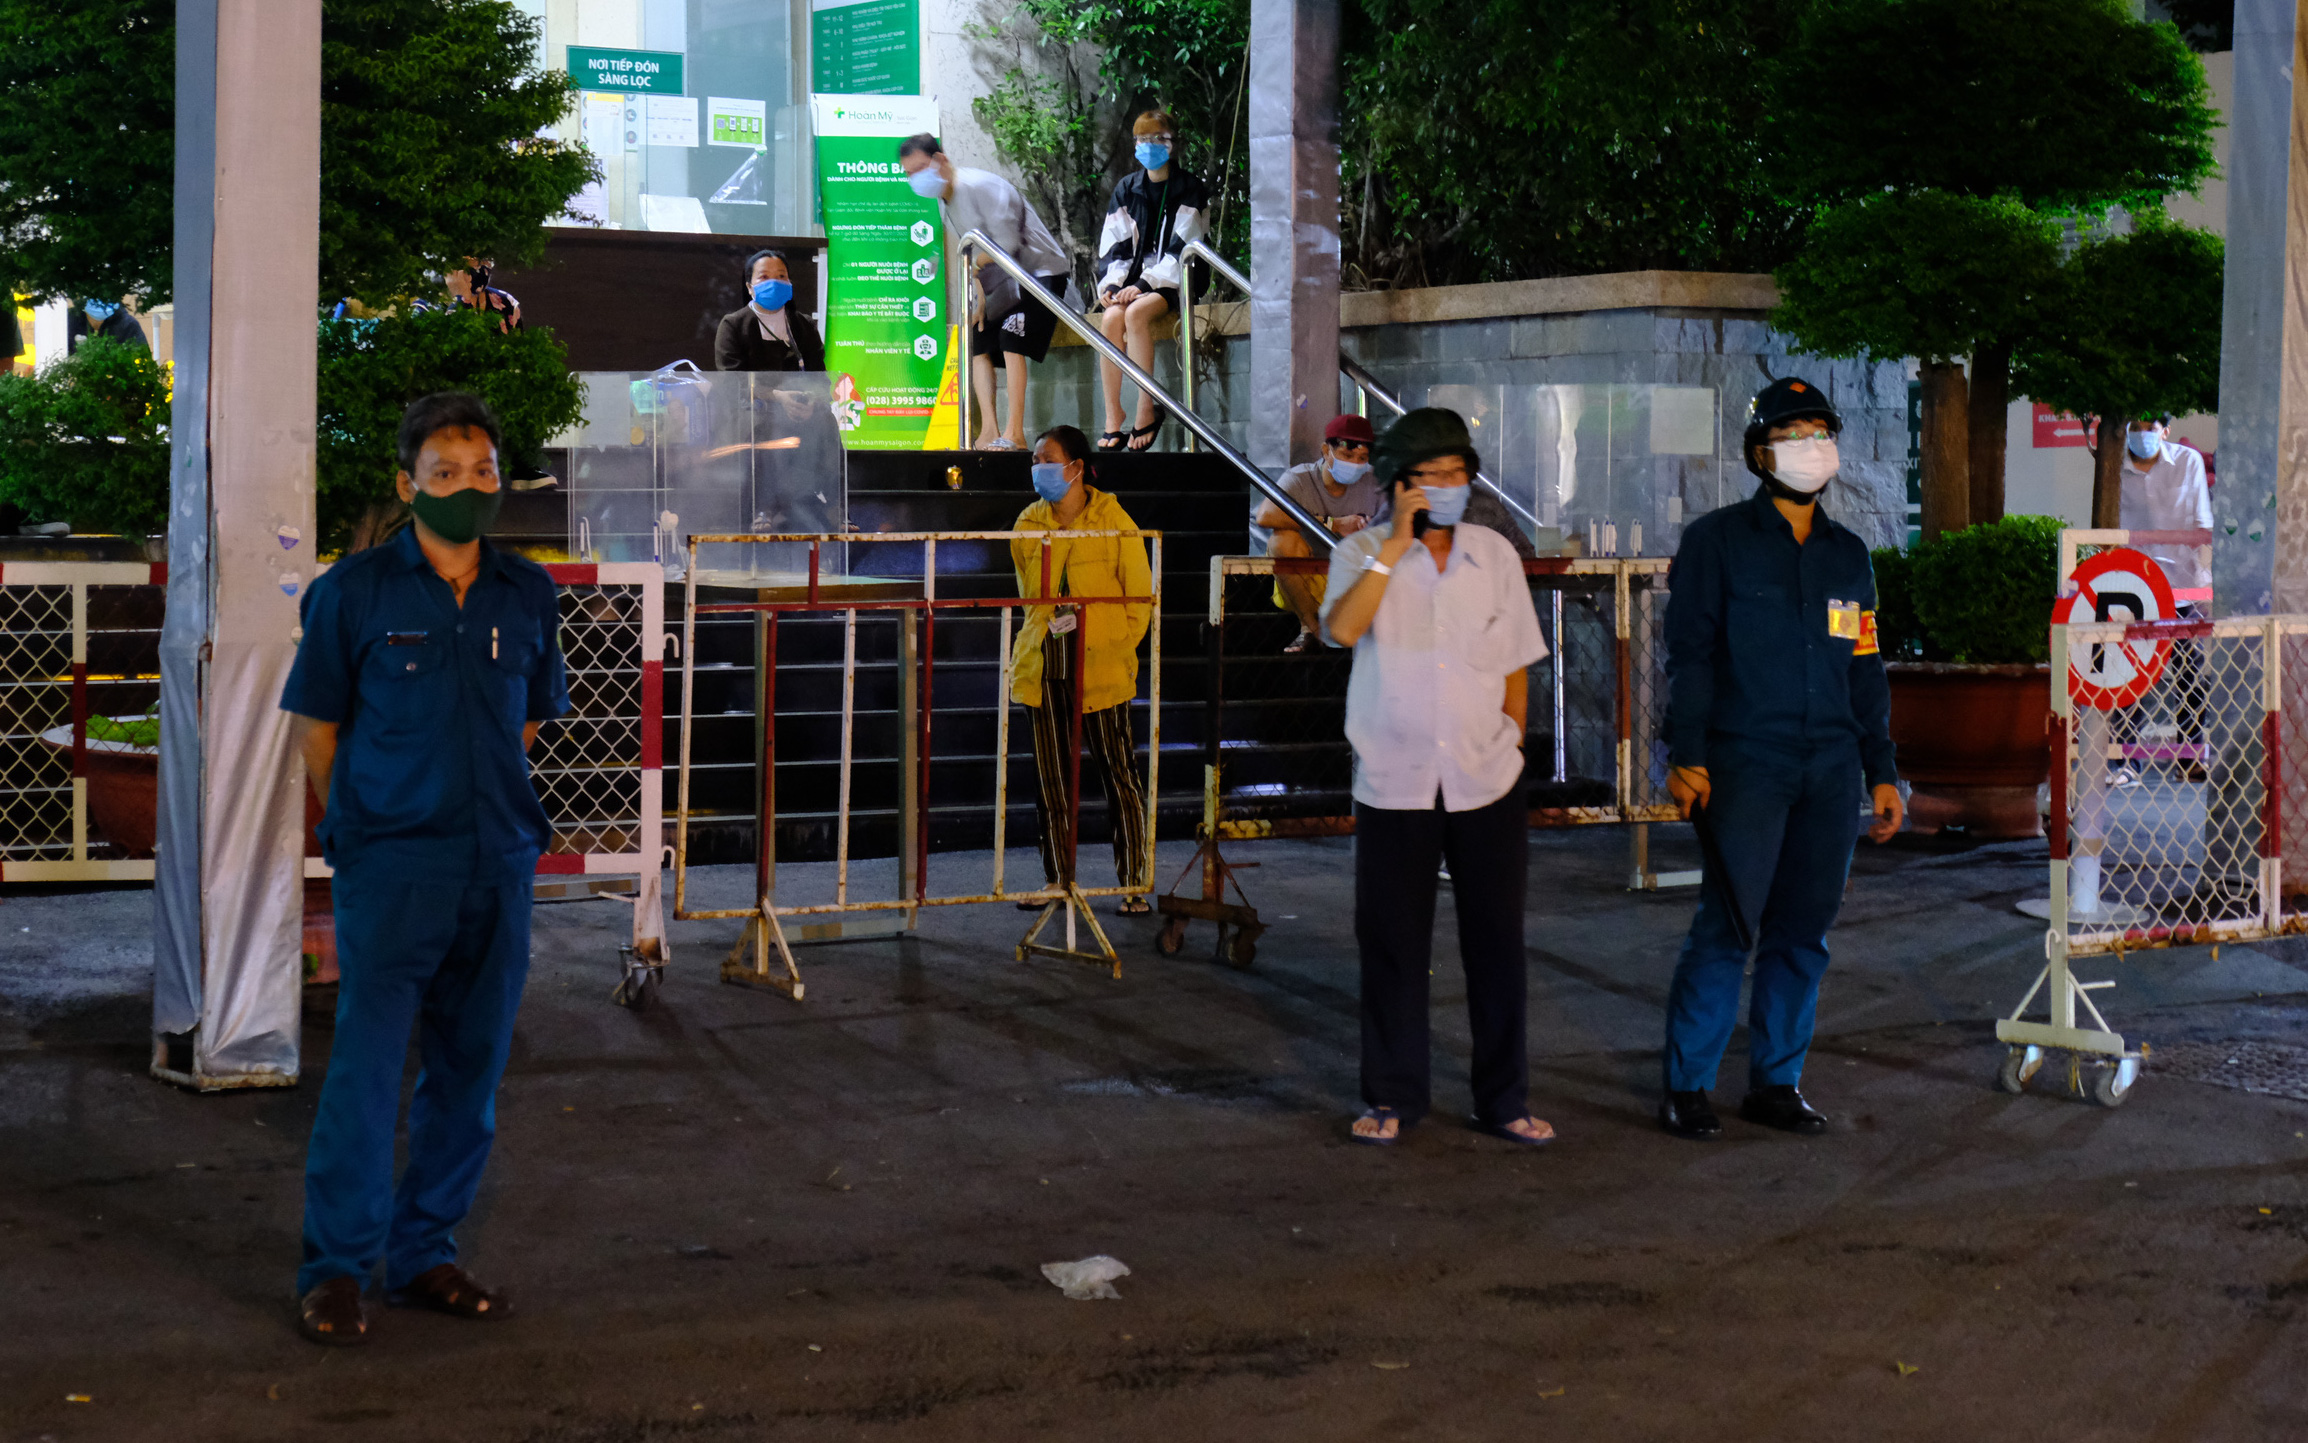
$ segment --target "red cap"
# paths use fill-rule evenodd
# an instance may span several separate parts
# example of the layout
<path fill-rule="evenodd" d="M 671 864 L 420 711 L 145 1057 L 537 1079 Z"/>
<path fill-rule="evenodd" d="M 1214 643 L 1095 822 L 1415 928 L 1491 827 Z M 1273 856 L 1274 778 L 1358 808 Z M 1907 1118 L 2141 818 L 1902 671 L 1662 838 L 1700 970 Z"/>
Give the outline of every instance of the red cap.
<path fill-rule="evenodd" d="M 1325 442 L 1343 440 L 1359 441 L 1366 445 L 1374 445 L 1376 439 L 1374 430 L 1366 417 L 1352 413 L 1342 413 L 1331 420 L 1326 427 L 1324 435 Z"/>

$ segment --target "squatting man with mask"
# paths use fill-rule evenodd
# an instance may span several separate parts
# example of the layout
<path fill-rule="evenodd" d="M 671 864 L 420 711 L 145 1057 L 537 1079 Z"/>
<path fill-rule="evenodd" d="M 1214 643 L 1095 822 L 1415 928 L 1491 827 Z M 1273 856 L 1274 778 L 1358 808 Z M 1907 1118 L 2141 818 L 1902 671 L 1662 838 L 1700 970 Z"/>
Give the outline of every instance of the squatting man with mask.
<path fill-rule="evenodd" d="M 371 1328 L 364 1292 L 381 1260 L 388 1301 L 485 1321 L 508 1316 L 508 1299 L 462 1270 L 454 1231 L 470 1210 L 494 1139 L 495 1101 L 529 964 L 533 869 L 552 832 L 530 780 L 527 752 L 542 722 L 569 710 L 554 583 L 543 568 L 480 539 L 501 505 L 498 421 L 476 396 L 448 391 L 412 403 L 399 426 L 397 489 L 414 522 L 386 543 L 346 556 L 316 580 L 302 601 L 299 649 L 279 705 L 295 715 L 310 782 L 326 808 L 319 834 L 331 867 L 340 978 L 335 1035 L 308 1148 L 299 1331 L 326 1346 L 364 1343 Z M 409 1110 L 407 1167 L 394 1187 L 395 1132 L 412 1029 L 422 1062 Z"/>
<path fill-rule="evenodd" d="M 1375 434 L 1367 417 L 1347 412 L 1334 418 L 1325 428 L 1323 450 L 1318 460 L 1289 468 L 1277 479 L 1285 493 L 1337 537 L 1351 536 L 1385 514 L 1384 494 L 1373 474 L 1369 458 Z M 1305 651 L 1317 641 L 1319 610 L 1328 589 L 1324 577 L 1277 575 L 1275 602 L 1298 615 L 1302 630 L 1283 650 L 1291 655 Z M 1279 558 L 1305 558 L 1314 555 L 1311 543 L 1281 506 L 1268 500 L 1254 517 L 1255 525 L 1272 529 L 1267 554 Z"/>
<path fill-rule="evenodd" d="M 1529 824 L 1522 783 L 1527 708 L 1526 669 L 1549 654 L 1519 559 L 1504 536 L 1463 520 L 1479 461 L 1464 421 L 1448 409 L 1422 408 L 1397 419 L 1373 447 L 1376 476 L 1394 491 L 1390 525 L 1361 528 L 1334 546 L 1320 620 L 1326 641 L 1354 649 L 1344 725 L 1353 753 L 1355 929 L 1360 956 L 1361 1084 L 1365 1111 L 1350 1124 L 1354 1142 L 1391 1146 L 1424 1116 L 1430 1103 L 1429 987 L 1439 860 L 1450 867 L 1472 1040 L 1473 1126 L 1514 1144 L 1537 1147 L 1553 1140 L 1553 1127 L 1529 1113 L 1524 926 Z"/>
<path fill-rule="evenodd" d="M 1749 500 L 1710 512 L 1687 526 L 1670 572 L 1666 623 L 1670 791 L 1702 836 L 1704 875 L 1698 911 L 1674 971 L 1667 1006 L 1661 1124 L 1678 1137 L 1713 1139 L 1723 1130 L 1709 1097 L 1736 1018 L 1743 976 L 1752 953 L 1748 1086 L 1739 1115 L 1760 1125 L 1804 1135 L 1822 1133 L 1827 1121 L 1798 1090 L 1828 956 L 1825 935 L 1837 916 L 1866 795 L 1872 799 L 1874 841 L 1886 842 L 1901 826 L 1887 682 L 1875 632 L 1876 590 L 1866 542 L 1825 514 L 1818 496 L 1839 470 L 1840 417 L 1814 385 L 1788 377 L 1766 387 L 1751 401 L 1744 451 L 1761 484 Z"/>

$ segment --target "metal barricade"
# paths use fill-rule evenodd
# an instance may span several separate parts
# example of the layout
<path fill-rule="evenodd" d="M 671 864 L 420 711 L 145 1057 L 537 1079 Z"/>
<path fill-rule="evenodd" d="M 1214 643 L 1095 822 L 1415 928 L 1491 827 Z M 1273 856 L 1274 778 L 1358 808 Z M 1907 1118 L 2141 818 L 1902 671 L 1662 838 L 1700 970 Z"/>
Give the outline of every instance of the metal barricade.
<path fill-rule="evenodd" d="M 2006 1091 L 2021 1091 L 2053 1051 L 2065 1054 L 2069 1090 L 2113 1107 L 2127 1098 L 2144 1057 L 2110 1024 L 2091 996 L 2115 980 L 2078 981 L 2070 967 L 2074 958 L 2184 945 L 2247 941 L 2308 930 L 2308 917 L 2285 903 L 2286 850 L 2297 849 L 2285 816 L 2305 802 L 2296 763 L 2308 750 L 2301 705 L 2287 705 L 2288 665 L 2308 661 L 2308 616 L 2247 616 L 2222 619 L 2054 624 L 2051 630 L 2050 888 L 2044 969 L 1996 1034 L 2011 1047 L 1998 1076 Z M 2044 1020 L 2027 1017 L 2040 996 Z"/>
<path fill-rule="evenodd" d="M 1278 593 L 1280 578 L 1325 576 L 1329 564 L 1321 559 L 1223 556 L 1211 560 L 1204 703 L 1204 809 L 1198 853 L 1185 871 L 1201 871 L 1199 896 L 1173 890 L 1158 900 L 1167 921 L 1156 943 L 1165 954 L 1181 949 L 1187 920 L 1210 920 L 1219 928 L 1214 956 L 1248 966 L 1263 927 L 1233 873 L 1248 864 L 1226 860 L 1221 843 L 1268 837 L 1343 835 L 1353 831 L 1352 756 L 1342 725 L 1352 652 L 1320 645 L 1296 655 L 1283 654 L 1299 624 Z M 1523 562 L 1551 655 L 1531 668 L 1523 786 L 1533 827 L 1680 821 L 1680 810 L 1667 793 L 1664 739 L 1666 558 L 1546 558 Z"/>
<path fill-rule="evenodd" d="M 1102 965 L 1118 980 L 1121 961 L 1089 906 L 1090 897 L 1150 894 L 1160 775 L 1162 532 L 1141 530 L 809 534 L 692 534 L 687 539 L 682 655 L 684 684 L 675 845 L 675 915 L 678 920 L 746 919 L 746 925 L 720 968 L 723 981 L 772 987 L 799 1001 L 806 993 L 783 918 L 900 913 L 910 929 L 923 907 L 1039 901 L 1045 904 L 1016 950 L 1017 960 L 1041 954 Z M 1068 768 L 1068 852 L 1061 886 L 1008 891 L 1005 876 L 1014 623 L 1031 604 L 1078 617 L 1071 631 L 1074 675 L 1082 677 L 1089 607 L 1144 605 L 1149 608 L 1146 844 L 1132 884 L 1084 888 L 1078 875 L 1083 689 L 1077 681 Z M 752 614 L 762 618 L 760 726 L 757 735 L 758 816 L 754 900 L 748 907 L 692 909 L 687 905 L 695 626 L 700 615 Z M 990 612 L 1000 621 L 999 700 L 995 708 L 993 858 L 988 891 L 934 895 L 928 886 L 929 834 L 920 820 L 931 786 L 936 626 L 940 615 Z M 775 897 L 778 620 L 808 614 L 840 616 L 843 626 L 834 901 L 783 906 Z M 912 796 L 900 836 L 899 896 L 861 899 L 851 896 L 851 807 L 855 752 L 857 639 L 860 614 L 894 614 L 901 628 L 903 788 Z M 1040 546 L 1040 597 L 941 597 L 938 593 L 939 546 L 1024 540 Z M 1052 595 L 1051 545 L 1099 539 L 1146 542 L 1150 549 L 1149 595 L 1081 597 Z M 876 544 L 920 547 L 920 596 L 891 596 L 848 584 L 821 569 L 824 548 Z M 699 565 L 699 546 L 805 545 L 808 570 L 802 577 L 734 576 Z M 756 596 L 744 601 L 700 601 L 700 583 L 707 586 L 741 585 Z M 1062 917 L 1064 946 L 1040 941 L 1045 928 Z M 1097 952 L 1077 947 L 1077 923 L 1086 924 Z"/>
<path fill-rule="evenodd" d="M 0 882 L 150 881 L 157 772 L 157 748 L 104 733 L 146 722 L 159 692 L 158 644 L 165 602 L 164 563 L 0 562 L 0 824 Z M 653 564 L 548 565 L 558 587 L 573 712 L 541 726 L 532 775 L 555 834 L 537 869 L 540 877 L 654 877 L 662 864 L 663 570 Z M 327 877 L 330 869 L 316 855 L 305 862 L 308 877 Z M 661 937 L 662 925 L 649 918 L 643 928 Z"/>
<path fill-rule="evenodd" d="M 0 882 L 151 881 L 153 809 L 157 792 L 157 753 L 124 740 L 89 737 L 91 717 L 144 718 L 158 698 L 160 633 L 166 573 L 164 562 L 0 562 L 0 774 Z"/>

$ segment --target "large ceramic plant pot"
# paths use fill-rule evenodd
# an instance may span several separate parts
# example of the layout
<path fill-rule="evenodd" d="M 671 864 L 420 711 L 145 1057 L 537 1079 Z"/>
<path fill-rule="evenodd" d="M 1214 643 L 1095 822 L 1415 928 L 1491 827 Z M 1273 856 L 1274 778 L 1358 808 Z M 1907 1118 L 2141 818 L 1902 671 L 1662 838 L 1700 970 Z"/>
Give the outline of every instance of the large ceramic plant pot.
<path fill-rule="evenodd" d="M 1912 830 L 1929 835 L 1952 825 L 1986 838 L 2029 838 L 2043 835 L 2037 798 L 2049 772 L 2050 672 L 2049 664 L 1979 665 L 1919 662 L 1890 663 L 1891 728 L 1900 775 L 1912 784 L 1908 813 Z"/>

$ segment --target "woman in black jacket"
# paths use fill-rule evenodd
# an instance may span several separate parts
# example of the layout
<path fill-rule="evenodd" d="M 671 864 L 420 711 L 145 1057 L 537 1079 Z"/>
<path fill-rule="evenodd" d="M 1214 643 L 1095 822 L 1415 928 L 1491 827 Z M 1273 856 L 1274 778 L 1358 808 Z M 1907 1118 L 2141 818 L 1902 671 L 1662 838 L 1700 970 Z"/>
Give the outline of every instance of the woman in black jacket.
<path fill-rule="evenodd" d="M 1116 183 L 1102 232 L 1096 289 L 1103 311 L 1101 322 L 1104 335 L 1149 373 L 1153 366 L 1153 327 L 1164 315 L 1177 313 L 1185 243 L 1206 234 L 1208 198 L 1205 184 L 1172 161 L 1175 127 L 1167 111 L 1156 109 L 1139 114 L 1133 126 L 1134 152 L 1141 168 Z M 1150 448 L 1165 417 L 1150 395 L 1139 395 L 1135 429 L 1127 429 L 1120 396 L 1123 377 L 1118 368 L 1101 361 L 1107 428 L 1097 442 L 1101 450 Z"/>
<path fill-rule="evenodd" d="M 718 324 L 714 347 L 715 368 L 725 371 L 819 371 L 824 369 L 824 345 L 810 318 L 789 304 L 794 294 L 787 263 L 778 252 L 762 249 L 747 259 L 745 272 L 749 303 L 725 315 Z"/>

